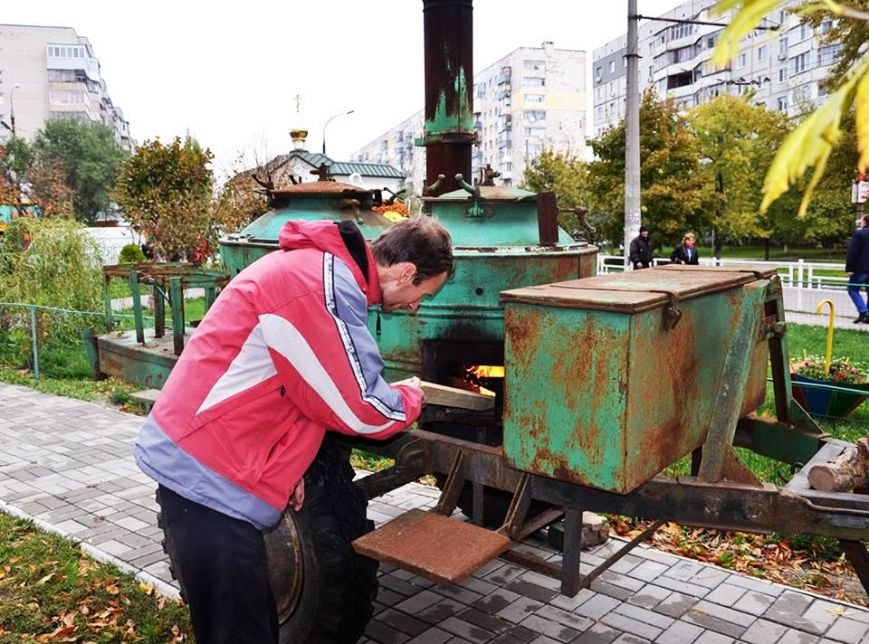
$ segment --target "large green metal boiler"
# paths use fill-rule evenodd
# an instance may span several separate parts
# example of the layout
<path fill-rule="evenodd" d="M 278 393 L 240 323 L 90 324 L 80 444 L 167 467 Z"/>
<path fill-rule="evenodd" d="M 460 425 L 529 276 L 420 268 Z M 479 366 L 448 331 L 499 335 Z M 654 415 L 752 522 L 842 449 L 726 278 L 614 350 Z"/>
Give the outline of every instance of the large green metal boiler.
<path fill-rule="evenodd" d="M 583 241 L 575 241 L 562 230 L 553 227 L 552 241 L 542 246 L 537 194 L 514 188 L 490 186 L 467 187 L 425 200 L 425 209 L 429 215 L 437 218 L 451 233 L 456 261 L 455 272 L 435 298 L 423 302 L 415 314 L 402 311 L 388 314 L 371 311 L 368 325 L 377 339 L 386 363 L 387 378 L 393 380 L 416 374 L 440 382 L 448 379 L 454 365 L 503 364 L 504 319 L 499 294 L 502 290 L 595 275 L 597 248 Z"/>
<path fill-rule="evenodd" d="M 391 224 L 387 218 L 370 208 L 381 203 L 380 191 L 367 189 L 335 181 L 322 180 L 313 182 L 301 183 L 269 192 L 270 210 L 238 232 L 228 235 L 220 241 L 221 262 L 230 275 L 234 276 L 253 261 L 278 248 L 278 238 L 282 227 L 288 220 L 330 220 L 334 221 L 351 220 L 355 221 L 367 239 L 372 240 Z"/>

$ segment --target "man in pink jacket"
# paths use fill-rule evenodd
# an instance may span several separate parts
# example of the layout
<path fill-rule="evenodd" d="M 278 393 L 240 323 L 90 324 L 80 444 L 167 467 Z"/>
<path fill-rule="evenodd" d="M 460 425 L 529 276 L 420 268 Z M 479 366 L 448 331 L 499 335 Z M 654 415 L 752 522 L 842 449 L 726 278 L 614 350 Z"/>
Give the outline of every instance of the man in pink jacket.
<path fill-rule="evenodd" d="M 172 531 L 181 570 L 179 574 L 198 642 L 277 641 L 277 620 L 266 567 L 262 531 L 276 524 L 288 505 L 298 510 L 304 501 L 303 475 L 315 458 L 327 430 L 382 440 L 409 427 L 419 417 L 424 400 L 418 379 L 393 387 L 382 378 L 383 361 L 367 326 L 367 307 L 380 304 L 384 312 L 417 309 L 422 298 L 436 294 L 454 268 L 449 233 L 431 218 L 421 217 L 394 224 L 369 246 L 353 222 L 287 222 L 280 233 L 280 250 L 263 257 L 234 277 L 200 324 L 174 368 L 142 430 L 133 452 L 140 468 L 157 482 L 167 534 Z"/>

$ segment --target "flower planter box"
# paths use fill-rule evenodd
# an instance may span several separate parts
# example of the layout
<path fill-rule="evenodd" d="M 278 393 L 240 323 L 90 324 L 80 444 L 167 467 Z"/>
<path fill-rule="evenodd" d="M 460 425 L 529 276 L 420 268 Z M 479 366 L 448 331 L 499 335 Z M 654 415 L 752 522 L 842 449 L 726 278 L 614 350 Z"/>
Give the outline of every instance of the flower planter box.
<path fill-rule="evenodd" d="M 833 383 L 832 381 L 813 378 L 795 373 L 791 373 L 793 395 L 797 402 L 812 415 L 832 417 L 846 417 L 859 407 L 869 396 L 869 383 L 857 384 Z M 816 384 L 832 385 L 858 391 L 852 392 L 831 391 L 819 388 L 798 386 L 801 382 Z"/>

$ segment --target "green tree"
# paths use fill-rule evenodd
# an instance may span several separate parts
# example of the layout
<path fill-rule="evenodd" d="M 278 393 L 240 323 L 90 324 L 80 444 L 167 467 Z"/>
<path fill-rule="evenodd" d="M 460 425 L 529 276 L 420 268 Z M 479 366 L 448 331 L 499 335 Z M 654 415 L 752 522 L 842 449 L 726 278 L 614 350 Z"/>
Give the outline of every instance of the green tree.
<path fill-rule="evenodd" d="M 210 164 L 213 155 L 208 149 L 204 149 L 193 139 L 188 137 L 183 141 L 177 136 L 170 144 L 164 144 L 158 139 L 146 142 L 129 158 L 121 164 L 115 193 L 116 201 L 134 228 L 145 236 L 154 249 L 165 257 L 192 257 L 193 250 L 204 241 L 213 245 L 217 234 L 212 215 L 211 200 L 213 184 L 213 176 Z"/>
<path fill-rule="evenodd" d="M 64 182 L 72 193 L 72 207 L 76 219 L 86 222 L 92 221 L 109 207 L 118 167 L 127 154 L 117 142 L 111 129 L 100 123 L 86 122 L 64 119 L 48 120 L 43 129 L 37 133 L 33 143 L 34 163 L 45 169 L 55 166 L 64 168 L 65 174 Z"/>
<path fill-rule="evenodd" d="M 764 181 L 764 198 L 760 208 L 763 212 L 777 199 L 795 185 L 813 168 L 811 178 L 805 188 L 799 212 L 800 217 L 805 215 L 813 192 L 823 176 L 831 155 L 842 135 L 841 124 L 853 104 L 856 109 L 856 146 L 860 153 L 857 164 L 859 171 L 869 171 L 869 50 L 865 46 L 869 32 L 869 3 L 865 0 L 851 0 L 847 3 L 825 0 L 821 2 L 806 0 L 794 4 L 783 0 L 719 0 L 715 8 L 720 14 L 734 9 L 736 13 L 724 31 L 714 54 L 713 63 L 723 65 L 737 54 L 743 40 L 765 16 L 780 8 L 787 8 L 798 11 L 818 24 L 825 19 L 834 20 L 836 32 L 829 42 L 840 42 L 844 44 L 839 61 L 826 86 L 829 94 L 822 104 L 805 118 L 788 136 L 778 150 Z"/>
<path fill-rule="evenodd" d="M 707 188 L 709 172 L 700 162 L 700 156 L 686 118 L 680 114 L 672 102 L 658 99 L 653 92 L 648 91 L 643 95 L 640 110 L 640 144 L 642 217 L 657 244 L 675 243 L 686 230 L 701 230 L 709 221 L 708 213 L 712 202 Z M 606 238 L 615 243 L 623 237 L 625 150 L 625 125 L 623 121 L 618 125 L 609 129 L 590 143 L 596 157 L 588 166 L 592 219 Z"/>
<path fill-rule="evenodd" d="M 751 104 L 751 95 L 740 97 L 726 95 L 690 110 L 689 118 L 700 155 L 709 171 L 707 189 L 713 197 L 711 224 L 715 233 L 715 254 L 719 256 L 723 237 L 736 238 L 760 238 L 768 243 L 773 234 L 772 221 L 780 217 L 795 217 L 795 204 L 780 203 L 764 217 L 760 216 L 761 192 L 764 176 L 778 147 L 788 131 L 787 119 L 782 113 Z"/>
<path fill-rule="evenodd" d="M 588 206 L 592 197 L 588 185 L 589 180 L 587 163 L 571 155 L 549 150 L 545 150 L 537 156 L 525 170 L 522 187 L 534 192 L 552 191 L 556 194 L 559 208 L 559 223 L 566 231 L 582 230 L 583 228 L 577 216 L 571 211 L 577 206 Z"/>

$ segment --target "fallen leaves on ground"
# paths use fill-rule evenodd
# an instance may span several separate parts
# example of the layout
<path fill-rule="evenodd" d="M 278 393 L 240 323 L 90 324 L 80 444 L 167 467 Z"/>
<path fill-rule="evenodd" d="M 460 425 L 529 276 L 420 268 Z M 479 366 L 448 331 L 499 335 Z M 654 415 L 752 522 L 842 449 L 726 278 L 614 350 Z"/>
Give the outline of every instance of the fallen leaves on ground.
<path fill-rule="evenodd" d="M 831 559 L 831 549 L 825 544 L 809 540 L 805 546 L 793 543 L 789 537 L 763 535 L 685 527 L 669 521 L 656 531 L 649 541 L 658 549 L 741 573 L 794 587 L 855 604 L 869 606 L 869 600 L 854 571 L 843 555 Z M 651 522 L 610 515 L 608 519 L 615 534 L 630 539 L 640 534 Z"/>

